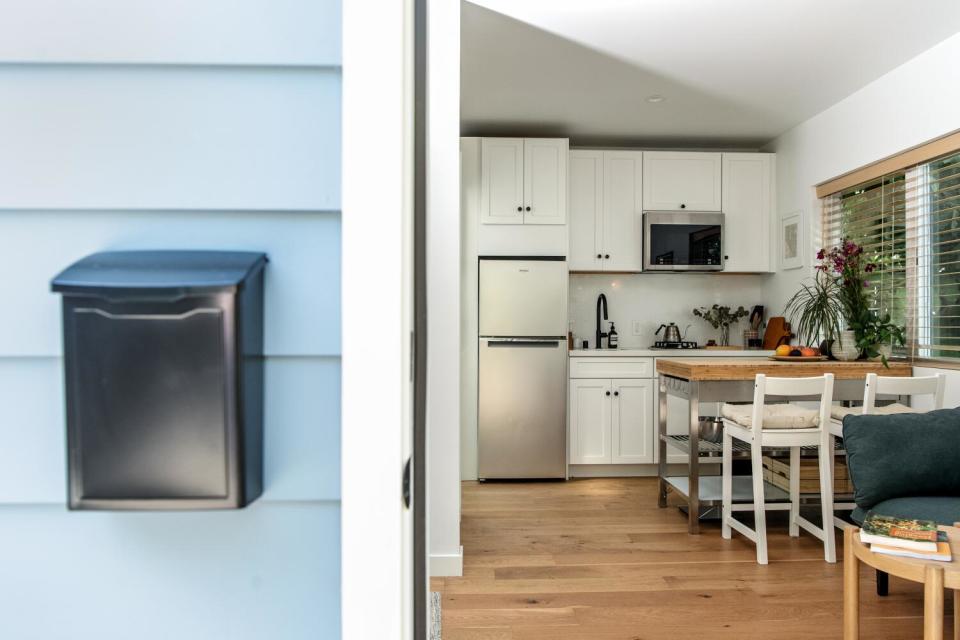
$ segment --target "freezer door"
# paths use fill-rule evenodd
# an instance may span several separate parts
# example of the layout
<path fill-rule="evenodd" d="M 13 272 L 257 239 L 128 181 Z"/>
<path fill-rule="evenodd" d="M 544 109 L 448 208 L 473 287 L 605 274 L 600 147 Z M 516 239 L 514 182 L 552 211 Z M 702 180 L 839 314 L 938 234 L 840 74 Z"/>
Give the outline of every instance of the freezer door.
<path fill-rule="evenodd" d="M 567 431 L 566 426 L 566 409 L 567 351 L 565 341 L 555 339 L 550 341 L 481 339 L 479 347 L 479 402 L 478 421 L 479 477 L 483 479 L 506 478 L 566 478 Z"/>
<path fill-rule="evenodd" d="M 566 260 L 514 260 L 480 259 L 479 272 L 479 336 L 551 337 L 565 336 L 567 332 L 567 298 L 568 278 Z"/>

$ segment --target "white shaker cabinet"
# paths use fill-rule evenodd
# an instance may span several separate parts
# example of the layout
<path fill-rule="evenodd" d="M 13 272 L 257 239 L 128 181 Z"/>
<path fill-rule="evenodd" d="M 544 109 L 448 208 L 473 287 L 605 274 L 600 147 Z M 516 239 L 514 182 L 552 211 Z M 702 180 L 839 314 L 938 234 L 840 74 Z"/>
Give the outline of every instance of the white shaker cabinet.
<path fill-rule="evenodd" d="M 636 464 L 653 463 L 655 459 L 653 410 L 655 380 L 648 378 L 584 378 L 570 378 L 569 393 L 570 464 Z M 634 362 L 624 358 L 617 362 L 605 362 L 585 357 L 585 366 L 571 366 L 571 374 L 590 376 L 617 368 L 648 375 L 649 359 L 640 359 Z"/>
<path fill-rule="evenodd" d="M 722 154 L 709 152 L 670 152 L 653 151 L 644 153 L 643 182 L 643 209 L 649 211 L 721 211 L 721 190 Z"/>
<path fill-rule="evenodd" d="M 507 224 L 566 225 L 567 193 L 567 167 L 568 143 L 567 139 L 527 138 L 484 138 L 481 143 L 481 201 L 480 224 Z"/>
<path fill-rule="evenodd" d="M 654 380 L 630 379 L 616 379 L 611 381 L 612 395 L 611 430 L 611 463 L 618 464 L 652 463 L 654 459 L 654 433 L 653 416 Z"/>
<path fill-rule="evenodd" d="M 612 395 L 610 379 L 571 379 L 569 397 L 569 417 L 570 464 L 603 464 L 610 463 L 611 457 L 610 424 L 611 404 L 610 399 Z"/>
<path fill-rule="evenodd" d="M 642 213 L 643 153 L 638 151 L 609 151 L 575 150 L 570 153 L 570 235 L 569 268 L 573 271 L 606 271 L 629 272 L 642 270 Z"/>
<path fill-rule="evenodd" d="M 724 270 L 730 272 L 766 272 L 771 270 L 770 235 L 770 221 L 773 210 L 775 155 L 762 153 L 723 153 L 722 209 L 724 216 L 724 253 L 726 257 Z"/>
<path fill-rule="evenodd" d="M 569 239 L 568 266 L 571 271 L 603 271 L 603 252 L 603 151 L 571 150 L 569 157 Z"/>

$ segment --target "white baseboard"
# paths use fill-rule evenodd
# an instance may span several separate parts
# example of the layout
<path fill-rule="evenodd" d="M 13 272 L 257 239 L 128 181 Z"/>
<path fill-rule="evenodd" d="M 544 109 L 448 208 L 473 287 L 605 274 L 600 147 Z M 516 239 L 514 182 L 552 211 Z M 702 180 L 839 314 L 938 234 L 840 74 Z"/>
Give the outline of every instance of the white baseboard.
<path fill-rule="evenodd" d="M 463 547 L 460 546 L 458 554 L 431 554 L 429 560 L 429 572 L 431 577 L 459 577 L 463 575 Z"/>

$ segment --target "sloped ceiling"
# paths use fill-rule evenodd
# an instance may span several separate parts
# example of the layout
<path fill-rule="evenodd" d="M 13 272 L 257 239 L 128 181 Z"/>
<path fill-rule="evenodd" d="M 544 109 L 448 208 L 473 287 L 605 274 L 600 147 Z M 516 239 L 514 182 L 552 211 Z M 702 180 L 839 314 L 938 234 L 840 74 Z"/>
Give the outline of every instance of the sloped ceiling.
<path fill-rule="evenodd" d="M 538 135 L 571 137 L 576 143 L 620 145 L 649 144 L 682 146 L 723 145 L 755 148 L 823 110 L 960 30 L 960 0 L 924 0 L 909 3 L 883 0 L 479 0 L 482 5 L 463 2 L 461 119 L 463 135 Z M 662 103 L 646 102 L 652 94 L 666 97 Z"/>

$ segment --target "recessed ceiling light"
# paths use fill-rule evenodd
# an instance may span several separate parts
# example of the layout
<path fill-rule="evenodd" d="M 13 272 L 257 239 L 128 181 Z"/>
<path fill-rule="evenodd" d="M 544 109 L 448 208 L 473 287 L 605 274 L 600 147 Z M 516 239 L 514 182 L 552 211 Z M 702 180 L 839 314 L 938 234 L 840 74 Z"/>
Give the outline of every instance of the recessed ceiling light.
<path fill-rule="evenodd" d="M 665 97 L 661 95 L 656 94 L 647 97 L 646 100 L 649 103 L 659 103 L 665 101 Z"/>

